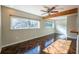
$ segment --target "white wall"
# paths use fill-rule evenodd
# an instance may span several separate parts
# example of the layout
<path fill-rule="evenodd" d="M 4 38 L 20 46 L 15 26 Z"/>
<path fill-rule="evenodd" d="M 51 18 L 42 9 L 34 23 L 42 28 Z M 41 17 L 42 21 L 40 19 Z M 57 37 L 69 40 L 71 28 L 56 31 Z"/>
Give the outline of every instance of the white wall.
<path fill-rule="evenodd" d="M 67 16 L 59 16 L 61 17 L 57 17 L 53 18 L 55 19 L 55 33 L 57 33 L 64 34 L 64 35 L 60 37 L 62 38 L 66 38 L 67 36 Z"/>
<path fill-rule="evenodd" d="M 71 33 L 71 30 L 75 30 L 76 32 L 77 28 L 76 24 L 77 18 L 77 14 L 74 14 L 67 16 L 67 36 L 71 38 L 76 38 L 77 36 L 77 34 L 73 33 Z"/>
<path fill-rule="evenodd" d="M 77 23 L 77 29 L 79 33 L 79 9 L 78 7 L 78 12 Z M 77 52 L 79 55 L 79 35 L 78 33 L 77 40 Z"/>
<path fill-rule="evenodd" d="M 65 36 L 72 38 L 76 38 L 77 37 L 76 34 L 69 32 L 72 30 L 77 30 L 76 24 L 77 18 L 77 14 L 73 14 L 69 15 L 63 16 L 61 18 L 57 17 L 58 18 L 60 18 L 55 20 L 56 26 L 56 31 L 54 32 L 58 33 L 65 34 Z"/>
<path fill-rule="evenodd" d="M 46 20 L 41 19 L 41 17 L 31 14 L 17 10 L 9 8 L 2 6 L 2 30 L 3 28 L 2 33 L 2 45 L 3 47 L 9 45 L 14 44 L 20 42 L 26 41 L 31 39 L 43 36 L 54 33 L 54 30 L 52 29 L 47 29 L 44 27 L 44 23 Z M 17 30 L 11 30 L 10 27 L 10 15 L 12 15 L 24 17 L 33 19 L 38 20 L 39 20 L 41 25 L 40 29 L 31 29 Z"/>
<path fill-rule="evenodd" d="M 63 19 L 58 19 L 55 21 L 56 25 L 56 33 L 66 34 L 65 35 L 67 34 L 67 17 L 62 16 L 65 18 Z"/>
<path fill-rule="evenodd" d="M 0 53 L 1 51 L 1 5 L 0 7 Z"/>

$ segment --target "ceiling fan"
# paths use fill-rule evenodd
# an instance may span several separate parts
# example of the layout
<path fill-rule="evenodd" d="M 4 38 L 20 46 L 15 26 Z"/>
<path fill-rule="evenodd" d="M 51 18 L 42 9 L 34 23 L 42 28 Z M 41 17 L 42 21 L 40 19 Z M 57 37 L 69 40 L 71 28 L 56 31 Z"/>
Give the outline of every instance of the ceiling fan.
<path fill-rule="evenodd" d="M 50 7 L 45 6 L 43 7 L 47 10 L 40 10 L 45 13 L 41 14 L 41 15 L 48 14 L 49 15 L 53 13 L 57 13 L 59 11 L 55 11 L 55 10 L 57 6 L 56 4 L 55 6 L 54 6 L 50 8 Z"/>

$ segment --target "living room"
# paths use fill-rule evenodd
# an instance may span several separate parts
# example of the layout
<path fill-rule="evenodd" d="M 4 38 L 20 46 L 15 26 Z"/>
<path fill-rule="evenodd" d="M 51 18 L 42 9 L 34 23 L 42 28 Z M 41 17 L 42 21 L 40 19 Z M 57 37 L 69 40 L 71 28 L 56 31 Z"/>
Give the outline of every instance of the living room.
<path fill-rule="evenodd" d="M 0 33 L 1 38 L 0 42 L 2 43 L 0 44 L 1 50 L 1 54 L 77 54 L 78 52 L 78 25 L 79 27 L 78 23 L 79 19 L 78 21 L 78 5 L 53 5 L 55 6 L 51 5 L 13 5 L 15 6 L 11 5 L 3 5 L 5 6 L 0 6 L 1 10 L 1 17 L 0 15 L 1 19 Z"/>

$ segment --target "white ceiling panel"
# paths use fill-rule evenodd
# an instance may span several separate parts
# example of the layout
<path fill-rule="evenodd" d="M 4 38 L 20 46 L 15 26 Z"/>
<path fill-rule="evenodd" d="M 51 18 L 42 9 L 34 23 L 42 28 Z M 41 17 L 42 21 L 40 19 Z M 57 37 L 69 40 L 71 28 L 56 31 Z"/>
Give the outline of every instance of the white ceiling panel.
<path fill-rule="evenodd" d="M 44 5 L 5 5 L 5 6 L 13 8 L 19 10 L 30 13 L 35 15 L 42 16 L 46 16 L 41 14 L 45 13 L 40 10 L 45 10 Z M 79 5 L 58 5 L 56 9 L 56 10 L 61 11 L 68 10 L 74 8 L 78 8 L 79 6 Z M 45 5 L 51 8 L 53 5 Z M 47 14 L 46 13 L 46 15 L 47 15 Z"/>

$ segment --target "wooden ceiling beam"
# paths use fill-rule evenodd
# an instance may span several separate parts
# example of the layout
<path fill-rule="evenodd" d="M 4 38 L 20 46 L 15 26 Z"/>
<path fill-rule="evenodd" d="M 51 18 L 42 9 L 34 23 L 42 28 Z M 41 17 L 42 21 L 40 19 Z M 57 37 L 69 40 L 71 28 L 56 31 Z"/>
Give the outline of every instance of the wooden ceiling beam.
<path fill-rule="evenodd" d="M 76 13 L 78 12 L 78 8 L 73 8 L 75 9 L 72 9 L 64 11 L 57 13 L 50 15 L 41 17 L 44 19 L 47 19 L 55 17 L 67 15 L 71 14 Z"/>

